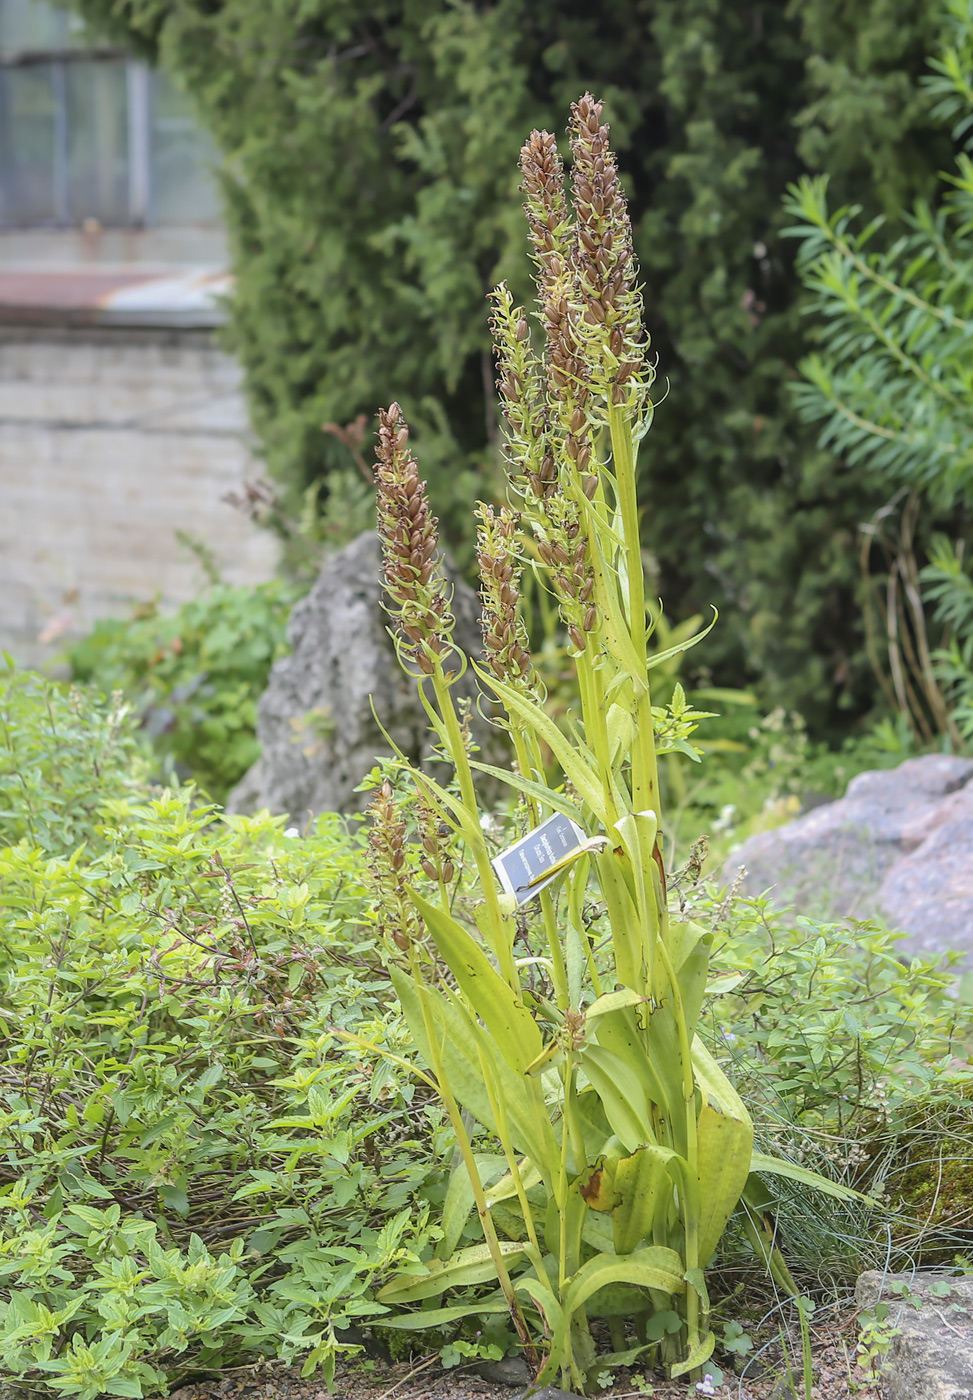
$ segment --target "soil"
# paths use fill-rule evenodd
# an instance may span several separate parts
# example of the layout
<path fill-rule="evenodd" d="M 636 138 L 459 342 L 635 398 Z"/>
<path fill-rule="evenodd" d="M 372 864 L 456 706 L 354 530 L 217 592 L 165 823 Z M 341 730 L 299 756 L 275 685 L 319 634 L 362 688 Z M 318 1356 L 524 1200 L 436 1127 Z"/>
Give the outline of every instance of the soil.
<path fill-rule="evenodd" d="M 387 1364 L 383 1362 L 338 1366 L 333 1393 L 329 1393 L 319 1378 L 301 1379 L 299 1367 L 284 1367 L 274 1363 L 245 1369 L 216 1381 L 187 1385 L 172 1393 L 169 1400 L 519 1400 L 525 1386 L 496 1385 L 480 1378 L 469 1368 L 442 1369 L 435 1356 L 424 1361 Z M 784 1362 L 779 1349 L 768 1348 L 758 1359 L 743 1363 L 742 1375 L 728 1373 L 720 1386 L 651 1378 L 651 1385 L 639 1374 L 620 1373 L 614 1386 L 600 1394 L 599 1400 L 700 1400 L 703 1395 L 712 1400 L 806 1400 L 802 1378 L 796 1376 L 796 1391 L 787 1387 Z M 816 1330 L 812 1346 L 813 1378 L 809 1400 L 887 1400 L 886 1388 L 866 1385 L 854 1364 L 855 1321 Z M 792 1365 L 799 1364 L 800 1342 L 796 1336 L 789 1345 Z"/>

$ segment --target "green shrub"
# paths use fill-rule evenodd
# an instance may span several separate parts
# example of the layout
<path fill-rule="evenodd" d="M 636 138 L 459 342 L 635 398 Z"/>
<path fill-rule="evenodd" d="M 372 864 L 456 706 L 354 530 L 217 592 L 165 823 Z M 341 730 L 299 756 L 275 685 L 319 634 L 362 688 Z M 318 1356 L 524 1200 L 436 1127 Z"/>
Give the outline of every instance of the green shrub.
<path fill-rule="evenodd" d="M 47 854 L 67 853 L 85 842 L 98 842 L 91 826 L 105 792 L 120 793 L 136 783 L 140 768 L 136 758 L 129 707 L 116 694 L 110 702 L 100 702 L 76 687 L 68 689 L 31 672 L 17 670 L 8 656 L 0 676 L 0 842 L 16 842 L 23 838 Z"/>
<path fill-rule="evenodd" d="M 712 989 L 719 993 L 700 1031 L 733 1079 L 754 1117 L 757 1140 L 764 1149 L 854 1186 L 880 1201 L 878 1210 L 823 1198 L 792 1182 L 776 1183 L 774 1208 L 781 1247 L 794 1274 L 806 1284 L 850 1287 L 863 1267 L 886 1267 L 891 1247 L 894 1267 L 949 1260 L 957 1248 L 948 1217 L 932 1219 L 921 1205 L 917 1182 L 928 1184 L 930 1162 L 959 1163 L 968 1151 L 969 1099 L 972 1087 L 973 1007 L 956 996 L 956 976 L 932 959 L 903 959 L 897 935 L 868 923 L 829 924 L 772 907 L 767 900 L 718 895 L 708 891 L 687 895 L 691 912 L 716 931 Z"/>
<path fill-rule="evenodd" d="M 186 790 L 151 794 L 133 763 L 129 718 L 79 692 L 10 671 L 1 688 L 5 774 L 29 777 L 4 788 L 0 889 L 0 1375 L 71 1396 L 160 1394 L 183 1379 L 274 1356 L 329 1370 L 349 1341 L 342 1329 L 386 1316 L 374 1295 L 394 1272 L 422 1269 L 438 1237 L 453 1136 L 428 1090 L 408 1071 L 414 1049 L 395 1008 L 363 884 L 361 838 L 337 817 L 322 819 L 302 840 L 284 831 L 281 818 L 225 819 Z M 688 911 L 717 932 L 712 989 L 719 997 L 701 1029 L 745 1094 L 764 1144 L 802 1163 L 909 1203 L 941 1151 L 922 1125 L 944 1121 L 966 1091 L 967 1073 L 948 1057 L 970 1043 L 970 1012 L 948 995 L 947 980 L 922 965 L 902 966 L 888 934 L 792 919 L 761 904 L 687 891 Z M 844 1283 L 875 1243 L 875 1219 L 852 1216 L 793 1187 L 777 1199 L 783 1244 L 797 1277 L 829 1271 Z M 510 1343 L 494 1318 L 480 1339 L 451 1327 L 432 1336 L 450 1359 Z M 332 1035 L 333 1028 L 365 1037 L 399 1059 L 376 1059 Z M 491 822 L 491 846 L 510 839 L 503 820 Z M 480 1233 L 473 1215 L 460 1242 L 475 1245 Z M 724 1260 L 739 1269 L 731 1231 Z M 453 1292 L 459 1307 L 478 1290 Z"/>
<path fill-rule="evenodd" d="M 169 614 L 153 604 L 139 606 L 128 620 L 99 620 L 90 635 L 74 646 L 68 655 L 74 677 L 107 692 L 118 690 L 132 703 L 157 758 L 184 777 L 190 777 L 212 797 L 220 800 L 260 754 L 255 732 L 258 702 L 274 660 L 284 650 L 287 619 L 296 595 L 290 586 L 278 580 L 252 588 L 216 584 L 202 595 Z"/>
<path fill-rule="evenodd" d="M 337 816 L 321 820 L 304 841 L 281 832 L 283 818 L 223 819 L 188 790 L 156 796 L 104 794 L 91 819 L 99 854 L 55 855 L 25 839 L 0 850 L 3 926 L 0 950 L 0 1368 L 7 1376 L 81 1397 L 158 1393 L 185 1376 L 263 1357 L 302 1358 L 329 1373 L 344 1343 L 335 1330 L 384 1309 L 366 1296 L 370 1283 L 415 1260 L 430 1238 L 429 1197 L 441 1148 L 438 1114 L 406 1074 L 334 1042 L 331 1027 L 351 1026 L 406 1058 L 412 1051 L 389 1004 L 388 986 L 364 910 L 358 840 Z"/>

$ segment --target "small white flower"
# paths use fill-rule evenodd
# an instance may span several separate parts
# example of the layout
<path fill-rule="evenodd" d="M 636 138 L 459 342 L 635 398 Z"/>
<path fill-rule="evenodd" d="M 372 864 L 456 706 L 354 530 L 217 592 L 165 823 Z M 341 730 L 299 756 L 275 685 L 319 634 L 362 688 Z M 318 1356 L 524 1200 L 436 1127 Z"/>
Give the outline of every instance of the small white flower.
<path fill-rule="evenodd" d="M 285 829 L 284 836 L 288 838 L 295 838 L 299 837 L 300 833 L 298 828 L 293 826 Z"/>
<path fill-rule="evenodd" d="M 716 1395 L 716 1390 L 713 1383 L 713 1378 L 709 1373 L 705 1373 L 703 1380 L 696 1383 L 696 1390 L 701 1394 L 711 1396 Z"/>

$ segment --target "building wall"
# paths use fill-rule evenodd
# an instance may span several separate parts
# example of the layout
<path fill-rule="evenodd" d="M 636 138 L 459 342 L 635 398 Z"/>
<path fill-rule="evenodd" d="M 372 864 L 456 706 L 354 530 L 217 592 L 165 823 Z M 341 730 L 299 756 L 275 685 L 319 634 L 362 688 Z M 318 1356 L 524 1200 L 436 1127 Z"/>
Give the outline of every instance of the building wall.
<path fill-rule="evenodd" d="M 84 634 L 97 618 L 124 615 L 134 603 L 159 596 L 169 606 L 191 598 L 206 582 L 199 560 L 176 537 L 181 530 L 208 546 L 228 583 L 257 583 L 273 575 L 277 550 L 272 539 L 221 498 L 257 475 L 236 366 L 203 331 L 65 330 L 0 325 L 0 647 L 28 666 L 54 658 L 69 638 Z"/>

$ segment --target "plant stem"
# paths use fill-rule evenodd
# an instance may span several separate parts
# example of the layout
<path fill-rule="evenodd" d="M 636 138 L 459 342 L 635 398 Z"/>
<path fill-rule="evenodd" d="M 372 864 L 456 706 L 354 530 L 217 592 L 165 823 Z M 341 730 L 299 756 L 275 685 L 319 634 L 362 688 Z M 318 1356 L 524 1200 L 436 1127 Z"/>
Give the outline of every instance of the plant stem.
<path fill-rule="evenodd" d="M 628 599 L 628 620 L 633 647 L 638 659 L 646 656 L 645 596 L 639 527 L 636 475 L 636 455 L 632 432 L 622 407 L 609 405 L 609 424 L 618 506 L 621 517 L 626 560 L 626 579 Z M 654 740 L 650 690 L 647 671 L 636 679 L 635 714 L 635 735 L 632 757 L 633 804 L 636 811 L 653 810 L 659 820 L 661 836 L 661 812 L 657 762 Z"/>
<path fill-rule="evenodd" d="M 443 1065 L 436 1036 L 436 1028 L 429 1013 L 425 993 L 425 985 L 416 947 L 414 943 L 409 948 L 410 973 L 418 991 L 425 1031 L 439 1093 L 446 1107 L 470 1181 L 476 1206 L 492 1261 L 516 1331 L 524 1347 L 525 1355 L 534 1374 L 540 1369 L 537 1354 L 510 1278 L 478 1173 L 471 1143 L 458 1106 Z"/>
<path fill-rule="evenodd" d="M 500 907 L 495 877 L 484 838 L 479 828 L 479 810 L 466 748 L 450 690 L 443 671 L 442 659 L 437 656 L 431 678 L 438 708 L 446 731 L 447 747 L 455 769 L 463 803 L 472 819 L 470 835 L 482 892 L 494 931 L 492 950 L 498 961 L 500 974 L 519 995 L 521 988 L 513 958 L 512 939 L 508 934 L 509 920 Z"/>

